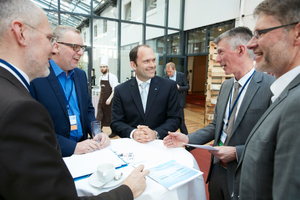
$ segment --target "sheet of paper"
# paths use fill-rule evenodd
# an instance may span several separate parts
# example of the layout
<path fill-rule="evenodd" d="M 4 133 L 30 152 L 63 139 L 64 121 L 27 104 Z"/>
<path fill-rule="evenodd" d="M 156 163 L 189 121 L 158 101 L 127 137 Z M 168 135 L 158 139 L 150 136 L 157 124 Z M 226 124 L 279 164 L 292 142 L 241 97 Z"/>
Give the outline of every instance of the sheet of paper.
<path fill-rule="evenodd" d="M 184 145 L 189 146 L 190 146 L 202 149 L 211 150 L 215 150 L 217 151 L 220 150 L 209 145 L 202 145 L 188 144 L 184 143 Z"/>
<path fill-rule="evenodd" d="M 106 148 L 99 150 L 93 151 L 95 152 L 85 154 L 77 155 L 73 155 L 70 157 L 64 157 L 63 159 L 69 170 L 73 178 L 76 178 L 94 173 L 96 170 L 97 166 L 103 163 L 112 163 L 114 164 L 116 168 L 123 166 L 127 166 L 127 163 L 116 155 L 111 149 L 106 147 Z"/>
<path fill-rule="evenodd" d="M 147 168 L 150 170 L 150 174 L 147 176 L 165 187 L 170 190 L 174 189 L 186 183 L 203 174 L 203 173 L 197 170 L 188 167 L 179 163 L 174 160 L 169 160 L 171 161 L 164 162 L 158 165 Z"/>

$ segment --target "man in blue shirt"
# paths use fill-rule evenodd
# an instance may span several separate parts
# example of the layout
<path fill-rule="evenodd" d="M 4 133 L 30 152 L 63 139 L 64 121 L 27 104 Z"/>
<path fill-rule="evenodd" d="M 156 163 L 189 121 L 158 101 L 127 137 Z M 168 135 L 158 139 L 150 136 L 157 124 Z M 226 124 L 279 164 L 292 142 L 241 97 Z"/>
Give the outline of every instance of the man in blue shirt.
<path fill-rule="evenodd" d="M 86 74 L 83 70 L 77 68 L 79 60 L 83 54 L 83 50 L 85 49 L 79 30 L 72 27 L 60 25 L 53 30 L 53 35 L 57 38 L 57 42 L 54 45 L 54 54 L 52 60 L 50 60 L 50 75 L 45 78 L 40 78 L 35 80 L 31 83 L 37 100 L 44 105 L 50 114 L 54 124 L 55 130 L 60 146 L 62 152 L 62 156 L 69 156 L 73 154 L 81 154 L 91 152 L 97 149 L 100 149 L 110 144 L 110 141 L 106 134 L 101 133 L 101 139 L 100 144 L 93 140 L 88 139 L 88 133 L 91 137 L 91 122 L 96 121 L 94 113 L 94 108 L 92 104 L 88 90 Z"/>

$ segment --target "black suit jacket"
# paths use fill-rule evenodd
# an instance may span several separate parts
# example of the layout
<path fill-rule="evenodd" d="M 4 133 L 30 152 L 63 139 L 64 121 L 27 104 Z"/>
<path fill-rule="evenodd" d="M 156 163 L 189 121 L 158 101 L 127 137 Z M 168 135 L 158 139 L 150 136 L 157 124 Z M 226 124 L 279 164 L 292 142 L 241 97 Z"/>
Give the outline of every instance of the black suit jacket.
<path fill-rule="evenodd" d="M 146 113 L 144 113 L 139 90 L 136 78 L 133 78 L 115 87 L 112 108 L 112 114 L 111 129 L 121 137 L 129 137 L 132 130 L 137 128 L 138 125 L 147 125 L 151 129 L 157 131 L 162 139 L 168 134 L 168 131 L 175 131 L 179 128 L 181 123 L 180 110 L 178 99 L 177 87 L 175 82 L 161 77 L 156 76 L 151 79 L 146 108 Z"/>
<path fill-rule="evenodd" d="M 74 152 L 77 142 L 69 139 L 70 135 L 70 124 L 63 92 L 62 91 L 58 80 L 51 66 L 50 67 L 50 75 L 45 78 L 38 78 L 32 81 L 31 85 L 35 94 L 36 100 L 43 104 L 48 111 L 53 121 L 56 134 L 62 152 L 62 156 L 71 156 Z M 88 91 L 87 80 L 85 72 L 78 68 L 74 68 L 74 81 L 80 113 L 80 119 L 82 127 L 83 135 L 80 141 L 84 140 L 88 138 L 88 133 L 91 133 L 91 121 L 96 121 L 94 113 L 94 108 L 91 102 L 90 95 Z"/>
<path fill-rule="evenodd" d="M 0 66 L 0 162 L 0 199 L 10 199 L 14 200 L 21 199 L 41 200 L 54 199 L 78 199 L 73 179 L 62 159 L 58 143 L 55 134 L 52 121 L 46 109 L 38 102 L 33 99 L 27 90 L 18 79 L 5 69 Z M 82 197 L 82 199 L 134 199 L 130 190 L 127 186 L 122 186 L 114 190 L 95 197 Z"/>
<path fill-rule="evenodd" d="M 185 108 L 186 102 L 186 93 L 189 89 L 190 88 L 188 82 L 187 82 L 185 74 L 181 72 L 176 71 L 176 84 L 180 85 L 179 86 L 179 90 L 177 89 L 179 93 L 179 100 L 180 106 L 181 108 Z M 169 76 L 167 75 L 163 76 L 166 78 L 169 78 Z"/>

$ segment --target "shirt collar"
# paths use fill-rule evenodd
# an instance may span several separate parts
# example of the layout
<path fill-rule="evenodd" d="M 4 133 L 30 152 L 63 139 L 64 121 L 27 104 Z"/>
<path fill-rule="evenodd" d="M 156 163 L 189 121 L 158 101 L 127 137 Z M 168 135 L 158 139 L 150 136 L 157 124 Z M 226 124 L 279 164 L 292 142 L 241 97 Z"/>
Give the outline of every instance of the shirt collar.
<path fill-rule="evenodd" d="M 277 79 L 276 80 L 270 87 L 270 89 L 273 94 L 272 99 L 271 97 L 272 102 L 274 102 L 282 92 L 291 82 L 300 72 L 300 65 L 295 68 L 287 72 L 281 76 Z"/>
<path fill-rule="evenodd" d="M 142 85 L 143 81 L 139 80 L 137 76 L 136 75 L 137 84 L 140 86 L 141 83 Z M 146 81 L 150 86 L 151 80 L 151 79 L 150 79 Z"/>
<path fill-rule="evenodd" d="M 50 61 L 49 61 L 51 65 L 56 76 L 57 77 L 61 75 L 62 73 L 65 78 L 66 76 L 66 72 L 61 69 L 53 60 L 52 58 Z M 70 70 L 68 74 L 68 77 L 72 78 L 74 75 L 75 74 L 74 69 L 72 70 Z"/>
<path fill-rule="evenodd" d="M 238 81 L 235 79 L 234 78 L 234 83 L 237 82 L 240 84 L 240 87 L 243 87 L 249 78 L 253 74 L 254 70 L 254 68 L 251 69 L 251 70 Z"/>

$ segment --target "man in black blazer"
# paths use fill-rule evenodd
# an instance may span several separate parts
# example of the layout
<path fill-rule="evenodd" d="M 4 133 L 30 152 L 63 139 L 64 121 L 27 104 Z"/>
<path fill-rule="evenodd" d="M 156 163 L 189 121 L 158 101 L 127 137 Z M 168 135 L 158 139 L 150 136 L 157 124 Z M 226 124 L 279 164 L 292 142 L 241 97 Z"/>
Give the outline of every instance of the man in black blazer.
<path fill-rule="evenodd" d="M 157 139 L 162 139 L 167 135 L 168 131 L 176 131 L 179 127 L 181 123 L 180 110 L 178 99 L 177 87 L 175 82 L 161 77 L 155 76 L 156 62 L 156 58 L 151 48 L 146 45 L 140 45 L 133 48 L 129 54 L 131 67 L 136 71 L 136 78 L 133 78 L 115 87 L 112 109 L 112 114 L 111 129 L 121 137 L 125 137 L 132 138 L 139 142 L 145 143 Z M 142 84 L 146 85 L 144 89 Z"/>
<path fill-rule="evenodd" d="M 97 149 L 103 148 L 110 144 L 110 140 L 105 133 L 101 133 L 101 146 L 95 141 L 87 138 L 89 133 L 92 138 L 91 125 L 91 121 L 96 121 L 94 112 L 94 108 L 91 102 L 90 96 L 88 89 L 86 74 L 83 70 L 77 68 L 79 59 L 83 54 L 83 48 L 85 48 L 79 30 L 69 26 L 60 25 L 53 29 L 53 35 L 57 38 L 57 42 L 54 45 L 54 52 L 53 59 L 49 61 L 50 63 L 50 74 L 48 77 L 35 79 L 31 84 L 35 94 L 36 100 L 43 104 L 50 114 L 53 121 L 56 134 L 62 153 L 63 157 L 72 155 L 73 154 L 81 154 L 91 152 Z M 74 125 L 71 117 L 75 118 Z"/>
<path fill-rule="evenodd" d="M 176 68 L 174 63 L 172 62 L 170 62 L 166 64 L 166 69 L 167 75 L 163 77 L 168 78 L 176 82 L 179 95 L 179 99 L 181 111 L 181 115 L 182 121 L 180 128 L 180 132 L 186 134 L 187 136 L 188 132 L 187 127 L 186 128 L 184 116 L 184 111 L 186 99 L 186 93 L 189 89 L 190 88 L 188 82 L 187 82 L 185 74 L 181 72 L 176 71 Z"/>
<path fill-rule="evenodd" d="M 269 106 L 271 96 L 270 85 L 274 82 L 275 78 L 267 74 L 260 72 L 256 72 L 253 66 L 253 52 L 246 48 L 247 43 L 252 39 L 252 33 L 247 27 L 237 27 L 226 32 L 217 37 L 214 42 L 217 44 L 217 53 L 216 62 L 219 62 L 227 75 L 234 73 L 234 78 L 228 80 L 223 83 L 220 90 L 215 108 L 213 121 L 206 127 L 188 135 L 189 136 L 179 133 L 172 133 L 166 138 L 164 142 L 167 147 L 176 147 L 181 146 L 185 143 L 196 144 L 202 145 L 214 140 L 214 145 L 219 151 L 209 151 L 212 153 L 210 169 L 207 180 L 209 183 L 210 200 L 230 200 L 233 190 L 234 173 L 240 158 L 244 149 L 244 146 L 250 132 L 253 127 Z M 237 83 L 241 85 L 238 90 L 239 98 L 235 101 L 233 100 L 234 86 Z M 233 122 L 232 131 L 228 132 L 228 127 L 231 117 L 234 117 Z M 229 116 L 229 112 L 233 110 L 236 105 L 236 113 Z M 231 106 L 235 103 L 235 106 Z"/>
<path fill-rule="evenodd" d="M 0 142 L 0 199 L 10 199 L 14 200 L 21 199 L 41 200 L 52 199 L 78 199 L 74 181 L 62 158 L 51 118 L 44 106 L 32 98 L 33 93 L 29 85 L 30 80 L 40 77 L 46 77 L 49 73 L 49 61 L 53 53 L 51 42 L 53 39 L 52 31 L 49 22 L 42 9 L 38 8 L 31 0 L 0 0 L 0 27 L 2 27 L 0 34 Z M 144 190 L 146 186 L 144 177 L 149 171 L 141 172 L 144 168 L 140 165 L 118 188 L 101 194 L 95 197 L 82 197 L 82 199 L 121 200 L 132 200 L 141 194 Z"/>

